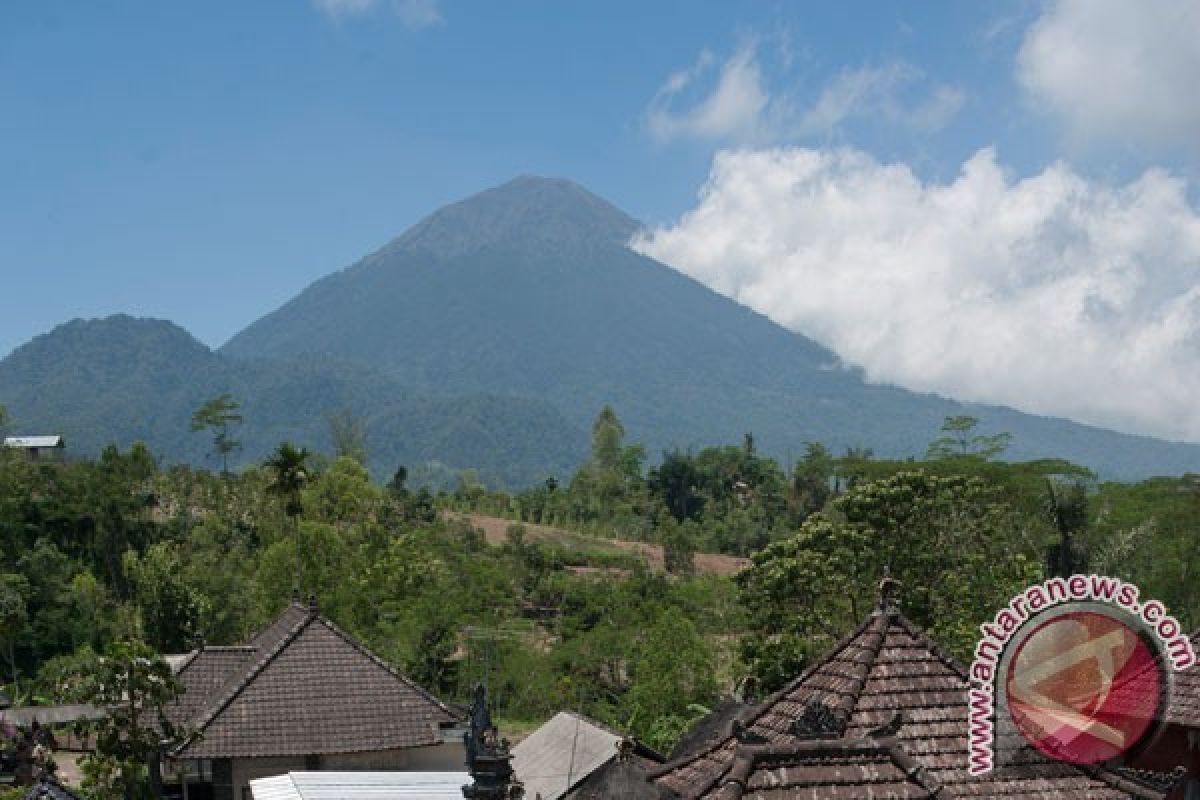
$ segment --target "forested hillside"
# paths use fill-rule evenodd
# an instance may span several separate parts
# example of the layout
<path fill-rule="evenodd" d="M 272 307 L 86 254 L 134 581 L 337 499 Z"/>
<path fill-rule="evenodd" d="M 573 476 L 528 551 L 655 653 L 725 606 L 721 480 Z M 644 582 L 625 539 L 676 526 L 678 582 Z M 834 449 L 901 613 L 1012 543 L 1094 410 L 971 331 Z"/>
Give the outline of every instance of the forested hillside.
<path fill-rule="evenodd" d="M 103 320 L 69 322 L 17 349 L 0 363 L 0 397 L 11 413 L 10 431 L 65 434 L 71 454 L 94 455 L 111 442 L 123 448 L 142 440 L 170 463 L 216 466 L 209 436 L 189 430 L 191 415 L 208 399 L 227 392 L 239 403 L 245 421 L 234 434 L 243 446 L 231 455 L 233 465 L 261 461 L 276 443 L 288 438 L 306 441 L 325 453 L 332 453 L 330 416 L 346 415 L 365 432 L 369 466 L 379 475 L 389 475 L 399 463 L 417 467 L 434 483 L 453 479 L 458 470 L 472 466 L 489 482 L 520 486 L 573 468 L 586 450 L 586 434 L 544 401 L 533 398 L 472 393 L 449 396 L 417 392 L 383 373 L 327 359 L 299 358 L 285 362 L 244 362 L 214 353 L 172 323 L 118 315 Z"/>
<path fill-rule="evenodd" d="M 755 676 L 763 690 L 777 685 L 859 622 L 872 607 L 885 568 L 902 584 L 901 606 L 957 656 L 969 655 L 979 625 L 1020 588 L 1062 567 L 1061 544 L 1069 540 L 1075 564 L 1134 581 L 1192 627 L 1200 623 L 1200 601 L 1192 577 L 1200 567 L 1200 486 L 1193 476 L 1120 484 L 1097 482 L 1090 472 L 1066 461 L 998 462 L 1004 439 L 977 433 L 973 419 L 949 419 L 924 461 L 880 461 L 863 452 L 837 457 L 814 443 L 790 470 L 758 451 L 753 438 L 692 453 L 676 451 L 649 469 L 644 446 L 627 438 L 618 415 L 606 408 L 593 421 L 589 455 L 568 482 L 549 481 L 514 494 L 488 490 L 465 473 L 454 491 L 435 494 L 408 486 L 404 469 L 382 486 L 351 456 L 323 462 L 302 448 L 280 444 L 262 464 L 226 475 L 183 467 L 161 468 L 147 448 L 107 449 L 98 460 L 38 466 L 9 451 L 0 460 L 0 639 L 5 691 L 23 701 L 71 700 L 57 676 L 118 641 L 141 640 L 160 652 L 181 652 L 199 643 L 234 644 L 271 618 L 297 590 L 317 595 L 323 611 L 417 680 L 447 698 L 464 700 L 471 684 L 486 677 L 507 725 L 536 722 L 563 708 L 581 709 L 667 750 L 692 719 Z M 752 565 L 732 577 L 697 569 L 697 552 L 750 556 Z M 462 519 L 472 513 L 510 520 L 501 542 Z M 654 564 L 614 539 L 655 544 L 663 560 Z"/>

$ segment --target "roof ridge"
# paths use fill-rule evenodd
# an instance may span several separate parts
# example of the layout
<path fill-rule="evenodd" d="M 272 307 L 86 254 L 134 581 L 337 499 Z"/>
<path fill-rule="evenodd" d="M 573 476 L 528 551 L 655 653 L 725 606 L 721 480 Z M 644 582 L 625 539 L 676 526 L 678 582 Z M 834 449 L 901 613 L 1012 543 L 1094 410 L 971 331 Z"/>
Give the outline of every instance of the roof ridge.
<path fill-rule="evenodd" d="M 930 776 L 927 768 L 911 756 L 896 737 L 881 739 L 842 736 L 835 739 L 822 739 L 800 740 L 784 744 L 738 744 L 731 767 L 727 772 L 718 797 L 740 800 L 744 795 L 750 776 L 761 762 L 773 758 L 797 757 L 808 754 L 820 754 L 825 752 L 844 753 L 850 755 L 886 755 L 904 774 L 905 778 L 914 782 L 933 797 L 950 799 L 957 796 L 953 790 L 939 783 Z M 701 795 L 712 790 L 710 785 Z M 733 792 L 724 792 L 728 787 Z"/>
<path fill-rule="evenodd" d="M 1085 774 L 1095 779 L 1103 782 L 1118 790 L 1127 792 L 1140 800 L 1162 800 L 1166 793 L 1152 788 L 1135 780 L 1120 775 L 1105 767 L 1093 765 L 1077 764 L 1071 764 Z"/>
<path fill-rule="evenodd" d="M 314 612 L 315 619 L 397 679 L 412 689 L 446 713 L 452 721 L 462 721 L 465 716 L 452 710 L 449 706 L 430 692 L 397 670 L 353 637 L 339 628 L 336 624 L 323 615 Z"/>
<path fill-rule="evenodd" d="M 193 734 L 182 744 L 176 747 L 174 752 L 180 755 L 211 724 L 218 714 L 231 704 L 260 673 L 317 617 L 316 613 L 310 611 L 286 633 L 265 656 L 258 659 L 243 674 L 241 680 L 231 683 L 229 687 L 222 687 L 224 694 L 218 697 L 218 701 L 208 705 L 204 713 L 194 718 L 196 723 Z"/>

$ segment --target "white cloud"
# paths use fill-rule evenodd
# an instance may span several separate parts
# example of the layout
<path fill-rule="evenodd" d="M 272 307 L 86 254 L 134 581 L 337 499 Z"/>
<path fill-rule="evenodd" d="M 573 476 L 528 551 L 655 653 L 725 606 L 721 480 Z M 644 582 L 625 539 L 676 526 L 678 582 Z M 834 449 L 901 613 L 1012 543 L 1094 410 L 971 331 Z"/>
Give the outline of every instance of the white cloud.
<path fill-rule="evenodd" d="M 697 206 L 676 222 L 634 242 L 635 247 L 787 326 L 827 344 L 848 362 L 864 366 L 870 379 L 1159 435 L 1200 440 L 1200 222 L 1200 213 L 1189 205 L 1182 180 L 1155 169 L 1127 185 L 1111 186 L 1088 181 L 1060 163 L 1024 180 L 1010 181 L 989 149 L 974 154 L 951 183 L 923 183 L 904 165 L 882 164 L 862 152 L 781 148 L 719 152 Z"/>
<path fill-rule="evenodd" d="M 871 117 L 921 132 L 934 132 L 945 127 L 962 106 L 965 96 L 961 90 L 948 86 L 936 86 L 930 95 L 908 106 L 900 100 L 902 90 L 920 80 L 921 72 L 903 62 L 893 62 L 881 67 L 870 67 L 843 71 L 826 86 L 815 103 L 798 122 L 802 133 L 828 133 L 851 119 Z"/>
<path fill-rule="evenodd" d="M 661 140 L 685 137 L 720 140 L 755 136 L 765 125 L 764 115 L 770 101 L 757 60 L 754 45 L 745 45 L 721 66 L 715 86 L 709 94 L 686 111 L 672 110 L 673 101 L 708 72 L 714 65 L 713 56 L 707 51 L 702 52 L 695 65 L 688 69 L 671 74 L 654 98 L 647 113 L 648 128 L 654 137 Z"/>
<path fill-rule="evenodd" d="M 882 66 L 845 70 L 834 77 L 806 110 L 793 91 L 771 91 L 759 61 L 756 43 L 744 44 L 712 74 L 717 66 L 713 53 L 704 50 L 692 67 L 670 74 L 650 103 L 645 116 L 650 134 L 660 141 L 683 138 L 730 142 L 763 144 L 828 133 L 851 121 L 874 120 L 922 134 L 943 128 L 963 106 L 964 94 L 958 88 L 942 85 L 929 86 L 926 96 L 919 96 L 925 88 L 923 73 L 905 62 L 892 62 Z M 792 60 L 786 47 L 781 44 L 780 59 L 786 66 Z"/>
<path fill-rule="evenodd" d="M 315 7 L 333 17 L 351 16 L 370 12 L 377 4 L 377 0 L 312 0 Z"/>
<path fill-rule="evenodd" d="M 391 9 L 406 27 L 414 31 L 440 24 L 444 21 L 441 14 L 438 0 L 392 0 Z M 334 18 L 364 15 L 373 11 L 382 4 L 379 0 L 313 0 L 314 6 Z"/>
<path fill-rule="evenodd" d="M 444 21 L 439 8 L 438 0 L 395 0 L 393 7 L 397 15 L 410 30 L 419 30 L 440 24 Z"/>
<path fill-rule="evenodd" d="M 1039 107 L 1060 118 L 1073 138 L 1081 142 L 1109 141 L 1127 145 L 1195 145 L 1200 138 L 1200 111 L 1196 84 L 1200 71 L 1200 0 L 1055 0 L 1028 30 L 1017 57 L 1017 79 Z"/>

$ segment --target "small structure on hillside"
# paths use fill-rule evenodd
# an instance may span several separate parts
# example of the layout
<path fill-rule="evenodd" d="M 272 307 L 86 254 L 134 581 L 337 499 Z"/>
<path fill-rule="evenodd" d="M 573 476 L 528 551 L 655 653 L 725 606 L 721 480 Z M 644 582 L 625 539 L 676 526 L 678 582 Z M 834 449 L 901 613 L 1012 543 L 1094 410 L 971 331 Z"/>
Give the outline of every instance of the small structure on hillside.
<path fill-rule="evenodd" d="M 650 748 L 593 720 L 572 712 L 560 712 L 513 748 L 513 767 L 524 785 L 528 800 L 591 800 L 595 798 L 625 798 L 629 800 L 645 800 L 670 796 L 667 792 L 646 781 L 647 770 L 661 764 L 663 758 Z"/>
<path fill-rule="evenodd" d="M 250 797 L 250 781 L 291 772 L 391 770 L 405 772 L 459 771 L 463 763 L 462 714 L 410 681 L 320 614 L 314 597 L 308 604 L 293 602 L 274 622 L 244 645 L 233 647 L 203 647 L 182 661 L 176 674 L 186 690 L 168 712 L 173 724 L 195 731 L 194 736 L 167 756 L 167 780 L 188 799 L 239 800 Z"/>
<path fill-rule="evenodd" d="M 5 437 L 3 447 L 21 451 L 30 463 L 61 463 L 64 459 L 66 446 L 64 437 L 60 435 L 38 435 L 34 436 L 15 436 Z"/>

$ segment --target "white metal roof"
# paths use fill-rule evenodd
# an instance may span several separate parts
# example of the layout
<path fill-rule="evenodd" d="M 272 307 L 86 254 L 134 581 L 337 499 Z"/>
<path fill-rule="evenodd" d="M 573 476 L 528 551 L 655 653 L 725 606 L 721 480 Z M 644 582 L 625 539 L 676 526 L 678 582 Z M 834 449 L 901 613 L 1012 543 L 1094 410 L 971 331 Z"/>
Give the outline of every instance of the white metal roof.
<path fill-rule="evenodd" d="M 50 436 L 18 436 L 6 437 L 3 444 L 8 447 L 29 448 L 51 448 L 64 446 L 63 436 L 59 435 L 54 435 Z"/>
<path fill-rule="evenodd" d="M 463 800 L 462 787 L 472 781 L 466 772 L 408 772 L 398 771 L 380 772 L 301 771 L 249 781 L 254 800 L 393 800 Z"/>
<path fill-rule="evenodd" d="M 524 785 L 526 797 L 532 799 L 540 795 L 543 800 L 556 800 L 585 778 L 617 756 L 616 744 L 623 738 L 585 718 L 570 712 L 561 712 L 514 747 L 512 764 L 518 778 Z"/>

